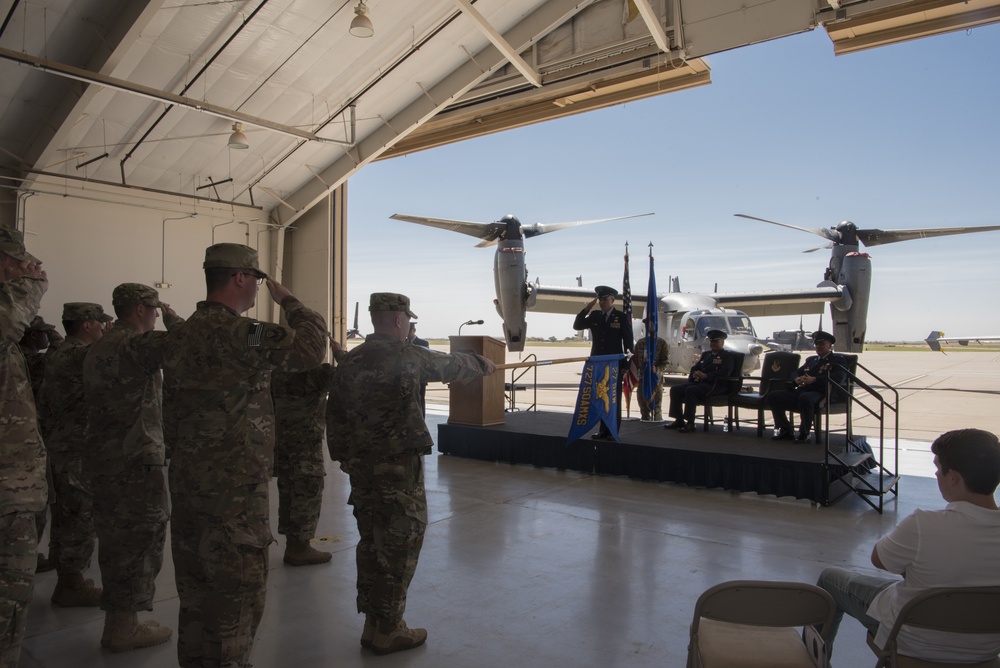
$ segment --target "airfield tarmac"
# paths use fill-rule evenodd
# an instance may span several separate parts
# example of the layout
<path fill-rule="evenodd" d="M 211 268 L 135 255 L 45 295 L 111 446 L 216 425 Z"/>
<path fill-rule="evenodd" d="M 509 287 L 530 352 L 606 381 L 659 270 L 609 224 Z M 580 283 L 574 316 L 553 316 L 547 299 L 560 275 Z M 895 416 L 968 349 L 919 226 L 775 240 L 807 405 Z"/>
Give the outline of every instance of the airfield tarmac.
<path fill-rule="evenodd" d="M 860 355 L 859 364 L 868 369 L 875 377 L 861 370 L 859 377 L 889 399 L 892 395 L 889 386 L 898 391 L 900 458 L 900 472 L 911 475 L 934 475 L 929 445 L 939 434 L 952 429 L 976 427 L 1000 434 L 1000 351 L 950 350 L 946 353 L 912 350 L 868 351 Z M 523 369 L 505 370 L 505 382 L 525 387 L 516 393 L 516 409 L 525 411 L 535 402 L 539 410 L 570 412 L 575 406 L 582 362 L 540 366 L 521 375 Z M 589 353 L 589 345 L 528 345 L 523 353 L 507 353 L 507 364 L 530 360 L 554 360 L 583 357 Z M 854 432 L 867 435 L 871 442 L 878 437 L 877 419 L 855 408 Z M 435 404 L 448 406 L 448 389 L 444 384 L 434 383 L 427 387 L 427 401 L 430 409 Z M 637 400 L 632 399 L 631 418 L 638 419 L 639 411 Z M 886 426 L 887 447 L 893 440 L 889 416 Z M 432 348 L 447 351 L 447 342 L 432 342 Z M 667 384 L 683 381 L 682 376 L 668 376 Z M 859 392 L 855 394 L 865 400 L 865 393 Z"/>

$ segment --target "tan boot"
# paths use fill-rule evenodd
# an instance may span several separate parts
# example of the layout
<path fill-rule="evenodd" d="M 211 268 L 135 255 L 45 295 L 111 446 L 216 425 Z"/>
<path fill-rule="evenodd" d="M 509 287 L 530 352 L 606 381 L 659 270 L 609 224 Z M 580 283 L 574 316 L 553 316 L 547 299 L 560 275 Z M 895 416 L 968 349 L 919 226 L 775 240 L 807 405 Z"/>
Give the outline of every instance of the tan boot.
<path fill-rule="evenodd" d="M 308 541 L 303 541 L 292 539 L 288 539 L 283 559 L 284 563 L 294 566 L 302 566 L 319 564 L 329 562 L 332 557 L 331 553 L 320 551 L 313 548 Z"/>
<path fill-rule="evenodd" d="M 101 641 L 102 646 L 114 652 L 124 652 L 146 647 L 156 646 L 170 640 L 173 631 L 167 627 L 162 627 L 156 622 L 151 621 L 146 623 L 139 622 L 135 612 L 110 612 L 106 613 L 104 631 Z"/>
<path fill-rule="evenodd" d="M 375 634 L 376 625 L 372 616 L 366 615 L 363 631 L 360 642 L 361 646 L 367 648 L 371 648 L 373 639 Z"/>
<path fill-rule="evenodd" d="M 375 654 L 382 655 L 412 649 L 424 644 L 428 634 L 424 628 L 409 629 L 404 621 L 400 620 L 397 624 L 386 629 L 381 624 L 376 627 L 371 648 Z"/>
<path fill-rule="evenodd" d="M 89 579 L 84 580 L 80 573 L 66 575 L 60 574 L 54 591 L 51 598 L 51 602 L 62 607 L 95 607 L 100 604 L 102 589 L 95 586 L 93 580 Z"/>

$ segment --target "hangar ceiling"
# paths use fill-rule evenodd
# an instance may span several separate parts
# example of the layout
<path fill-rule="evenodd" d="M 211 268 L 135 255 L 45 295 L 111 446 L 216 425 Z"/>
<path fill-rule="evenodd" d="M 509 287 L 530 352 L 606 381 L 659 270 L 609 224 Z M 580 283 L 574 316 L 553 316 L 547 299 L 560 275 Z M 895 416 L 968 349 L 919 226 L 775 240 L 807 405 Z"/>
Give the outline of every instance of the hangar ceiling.
<path fill-rule="evenodd" d="M 0 0 L 0 221 L 13 225 L 15 193 L 63 184 L 90 184 L 263 209 L 276 223 L 291 224 L 368 162 L 515 127 L 711 82 L 707 55 L 824 26 L 838 54 L 1000 20 L 1000 0 L 420 0 L 367 0 L 362 2 L 375 29 L 372 38 L 353 37 L 349 30 L 360 0 Z M 234 123 L 241 123 L 249 149 L 227 147 Z"/>

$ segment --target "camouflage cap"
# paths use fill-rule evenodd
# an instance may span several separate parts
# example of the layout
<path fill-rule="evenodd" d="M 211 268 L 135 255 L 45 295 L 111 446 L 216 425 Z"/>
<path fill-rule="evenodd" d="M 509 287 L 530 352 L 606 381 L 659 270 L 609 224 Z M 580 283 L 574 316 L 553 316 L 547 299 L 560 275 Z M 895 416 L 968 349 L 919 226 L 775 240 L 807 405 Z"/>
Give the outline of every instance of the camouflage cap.
<path fill-rule="evenodd" d="M 416 315 L 410 311 L 410 299 L 404 295 L 396 293 L 371 293 L 370 299 L 369 312 L 381 311 L 404 312 L 411 318 L 418 319 Z"/>
<path fill-rule="evenodd" d="M 55 330 L 55 326 L 47 323 L 45 321 L 41 316 L 35 316 L 29 325 L 28 331 L 51 331 Z"/>
<path fill-rule="evenodd" d="M 156 307 L 160 305 L 159 296 L 156 290 L 143 284 L 133 283 L 123 283 L 116 287 L 113 292 L 113 306 L 131 306 L 140 305 Z"/>
<path fill-rule="evenodd" d="M 20 231 L 13 229 L 4 227 L 0 227 L 0 251 L 19 261 L 26 261 L 35 264 L 41 264 L 41 260 L 27 252 L 24 243 L 23 235 Z"/>
<path fill-rule="evenodd" d="M 245 245 L 230 243 L 220 243 L 211 246 L 206 249 L 203 266 L 205 269 L 214 268 L 247 269 L 255 270 L 264 277 L 268 275 L 260 269 L 257 250 Z"/>
<path fill-rule="evenodd" d="M 81 302 L 64 303 L 62 318 L 63 321 L 81 321 L 96 320 L 102 322 L 109 322 L 114 319 L 105 313 L 101 304 Z"/>

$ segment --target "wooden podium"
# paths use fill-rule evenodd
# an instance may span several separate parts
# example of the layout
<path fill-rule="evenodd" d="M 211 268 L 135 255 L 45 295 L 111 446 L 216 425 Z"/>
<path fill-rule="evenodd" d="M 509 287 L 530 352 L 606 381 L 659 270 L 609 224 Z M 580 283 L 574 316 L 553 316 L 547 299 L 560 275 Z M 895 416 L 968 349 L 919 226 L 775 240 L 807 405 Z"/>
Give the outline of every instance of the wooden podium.
<path fill-rule="evenodd" d="M 466 381 L 458 381 L 450 383 L 449 396 L 449 414 L 448 423 L 473 426 L 488 426 L 504 424 L 504 372 L 495 372 L 494 374 Z M 498 366 L 505 363 L 506 355 L 504 342 L 488 336 L 450 336 L 450 352 L 474 352 L 490 360 Z"/>

